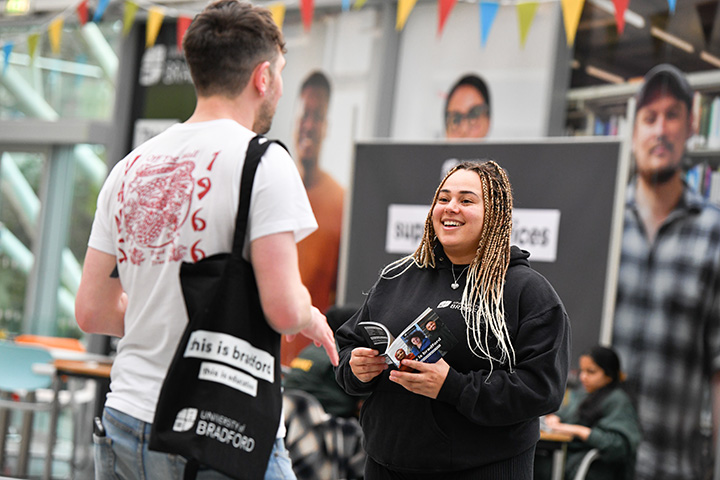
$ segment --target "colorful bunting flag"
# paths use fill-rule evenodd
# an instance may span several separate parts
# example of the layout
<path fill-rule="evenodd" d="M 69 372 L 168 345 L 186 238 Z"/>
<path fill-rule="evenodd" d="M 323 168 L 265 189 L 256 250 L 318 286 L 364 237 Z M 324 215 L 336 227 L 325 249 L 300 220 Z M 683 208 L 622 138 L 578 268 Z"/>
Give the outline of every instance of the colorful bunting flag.
<path fill-rule="evenodd" d="M 624 28 L 625 24 L 625 20 L 624 16 L 629 4 L 629 0 L 613 0 L 615 8 L 615 15 L 618 35 L 622 35 Z"/>
<path fill-rule="evenodd" d="M 149 9 L 148 13 L 146 31 L 146 49 L 154 46 L 156 40 L 164 17 L 164 9 L 154 6 Z"/>
<path fill-rule="evenodd" d="M 97 23 L 102 19 L 102 18 L 108 5 L 110 1 L 111 0 L 99 0 L 98 5 L 93 16 L 92 22 Z"/>
<path fill-rule="evenodd" d="M 675 13 L 676 1 L 677 0 L 668 0 L 669 8 L 670 8 L 670 12 L 673 14 Z"/>
<path fill-rule="evenodd" d="M 178 51 L 182 51 L 182 43 L 184 35 L 192 22 L 192 18 L 186 15 L 180 15 L 177 20 L 176 27 L 176 37 L 177 47 Z"/>
<path fill-rule="evenodd" d="M 50 41 L 51 49 L 54 54 L 60 54 L 60 48 L 62 35 L 63 21 L 63 17 L 58 17 L 51 21 L 48 27 L 49 41 Z"/>
<path fill-rule="evenodd" d="M 82 0 L 78 5 L 76 11 L 81 25 L 85 25 L 88 20 L 88 0 Z"/>
<path fill-rule="evenodd" d="M 561 7 L 562 5 L 564 23 L 566 34 L 566 38 L 568 46 L 572 46 L 573 45 L 584 3 L 584 0 L 561 0 Z"/>
<path fill-rule="evenodd" d="M 350 10 L 351 2 L 351 0 L 342 0 L 341 6 L 343 12 L 346 12 Z"/>
<path fill-rule="evenodd" d="M 358 10 L 362 8 L 365 4 L 367 0 L 356 0 L 353 6 L 354 11 L 355 10 Z"/>
<path fill-rule="evenodd" d="M 300 6 L 302 21 L 304 25 L 305 31 L 310 31 L 312 23 L 314 12 L 314 0 L 301 0 Z"/>
<path fill-rule="evenodd" d="M 396 30 L 401 31 L 404 27 L 407 20 L 412 10 L 416 4 L 417 0 L 398 0 L 397 12 L 396 23 Z"/>
<path fill-rule="evenodd" d="M 480 25 L 481 39 L 481 46 L 485 47 L 488 39 L 490 30 L 499 9 L 499 2 L 495 1 L 489 1 L 481 0 L 479 4 Z"/>
<path fill-rule="evenodd" d="M 286 9 L 285 4 L 281 2 L 270 5 L 267 7 L 271 14 L 274 21 L 278 27 L 282 30 Z"/>
<path fill-rule="evenodd" d="M 4 75 L 9 63 L 10 56 L 14 46 L 14 42 L 10 41 L 9 41 L 3 45 L 3 50 L 4 58 L 3 63 L 2 74 Z"/>
<path fill-rule="evenodd" d="M 438 16 L 439 20 L 438 27 L 438 37 L 441 35 L 446 21 L 451 11 L 456 4 L 457 0 L 438 0 Z"/>
<path fill-rule="evenodd" d="M 40 37 L 40 33 L 33 33 L 28 36 L 27 40 L 28 48 L 28 54 L 30 57 L 31 62 L 34 62 Z"/>
<path fill-rule="evenodd" d="M 524 2 L 516 4 L 516 9 L 518 17 L 520 37 L 520 45 L 522 49 L 525 44 L 529 30 L 531 26 L 539 4 L 538 2 Z"/>
<path fill-rule="evenodd" d="M 124 5 L 123 24 L 123 35 L 127 36 L 131 30 L 132 26 L 134 23 L 137 13 L 139 7 L 138 4 L 130 0 L 127 0 Z"/>

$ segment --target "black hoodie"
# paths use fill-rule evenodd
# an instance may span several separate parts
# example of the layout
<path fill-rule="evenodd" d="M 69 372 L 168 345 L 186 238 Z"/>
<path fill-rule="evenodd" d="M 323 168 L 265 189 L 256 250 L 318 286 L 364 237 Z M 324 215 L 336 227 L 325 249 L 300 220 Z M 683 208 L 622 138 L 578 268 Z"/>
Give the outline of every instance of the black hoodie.
<path fill-rule="evenodd" d="M 463 273 L 459 288 L 453 291 L 451 264 L 440 248 L 436 253 L 436 267 L 422 269 L 413 265 L 394 279 L 380 278 L 370 292 L 362 307 L 336 334 L 341 357 L 335 377 L 348 394 L 371 394 L 364 404 L 360 416 L 365 438 L 365 450 L 376 462 L 395 470 L 411 472 L 452 472 L 481 466 L 510 458 L 531 448 L 539 438 L 538 416 L 558 410 L 563 397 L 567 378 L 570 347 L 570 324 L 560 298 L 546 279 L 530 267 L 527 252 L 512 246 L 510 264 L 506 276 L 504 303 L 507 326 L 515 353 L 514 372 L 509 372 L 507 364 L 494 364 L 491 374 L 489 361 L 475 355 L 468 347 L 466 325 L 459 308 L 466 277 Z M 349 365 L 351 351 L 356 347 L 368 347 L 357 327 L 358 321 L 370 320 L 383 323 L 395 337 L 428 306 L 432 308 L 460 341 L 444 358 L 451 367 L 436 400 L 412 393 L 388 379 L 387 370 L 368 383 L 361 382 L 354 376 Z M 455 266 L 455 276 L 464 266 Z"/>

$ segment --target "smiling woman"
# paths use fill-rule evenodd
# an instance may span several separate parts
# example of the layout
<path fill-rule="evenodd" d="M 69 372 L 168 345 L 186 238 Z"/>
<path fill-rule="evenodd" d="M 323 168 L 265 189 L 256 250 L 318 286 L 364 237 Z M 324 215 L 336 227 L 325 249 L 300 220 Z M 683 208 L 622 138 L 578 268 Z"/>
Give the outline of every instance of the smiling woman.
<path fill-rule="evenodd" d="M 446 175 L 436 192 L 424 226 L 423 237 L 415 253 L 386 266 L 360 310 L 336 332 L 341 360 L 335 374 L 341 386 L 350 394 L 371 394 L 362 407 L 361 418 L 368 454 L 365 475 L 366 480 L 404 478 L 403 473 L 418 479 L 444 478 L 451 473 L 456 480 L 483 478 L 529 480 L 533 477 L 534 446 L 539 437 L 538 416 L 554 411 L 561 404 L 567 376 L 569 349 L 569 322 L 562 303 L 549 282 L 529 267 L 528 253 L 509 245 L 512 223 L 512 189 L 505 171 L 494 161 L 479 163 L 463 162 Z M 453 336 L 462 340 L 433 364 L 403 358 L 402 368 L 389 370 L 382 356 L 367 346 L 357 323 L 364 321 L 380 322 L 396 337 L 426 308 L 432 308 Z M 406 433 L 412 442 L 396 442 Z M 418 449 L 416 445 L 433 445 L 433 449 Z M 408 426 L 407 417 L 419 420 Z"/>

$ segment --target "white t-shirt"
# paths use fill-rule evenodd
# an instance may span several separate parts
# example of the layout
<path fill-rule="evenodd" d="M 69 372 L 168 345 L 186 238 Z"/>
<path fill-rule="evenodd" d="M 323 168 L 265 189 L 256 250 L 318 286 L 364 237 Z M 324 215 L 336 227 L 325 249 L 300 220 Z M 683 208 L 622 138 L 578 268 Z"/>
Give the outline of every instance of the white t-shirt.
<path fill-rule="evenodd" d="M 116 256 L 120 280 L 129 300 L 125 318 L 125 335 L 120 339 L 111 374 L 111 390 L 105 404 L 145 422 L 152 422 L 161 385 L 188 320 L 179 279 L 181 261 L 196 261 L 207 256 L 231 250 L 238 204 L 241 173 L 248 143 L 256 134 L 231 120 L 222 120 L 176 125 L 138 147 L 114 167 L 101 190 L 89 242 L 90 247 Z M 282 232 L 294 232 L 296 243 L 318 228 L 302 182 L 293 160 L 281 146 L 271 145 L 260 162 L 253 185 L 244 257 L 248 258 L 248 244 L 259 237 Z M 279 435 L 285 434 L 281 421 Z"/>

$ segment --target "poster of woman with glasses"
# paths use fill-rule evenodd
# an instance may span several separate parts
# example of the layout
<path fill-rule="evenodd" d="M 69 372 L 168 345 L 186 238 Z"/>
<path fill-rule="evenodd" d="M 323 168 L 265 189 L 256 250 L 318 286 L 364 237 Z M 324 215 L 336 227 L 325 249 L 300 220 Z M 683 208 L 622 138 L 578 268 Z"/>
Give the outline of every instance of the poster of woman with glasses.
<path fill-rule="evenodd" d="M 444 114 L 446 138 L 482 138 L 486 136 L 490 128 L 490 93 L 484 80 L 475 74 L 468 74 L 461 77 L 452 87 L 447 95 Z"/>

